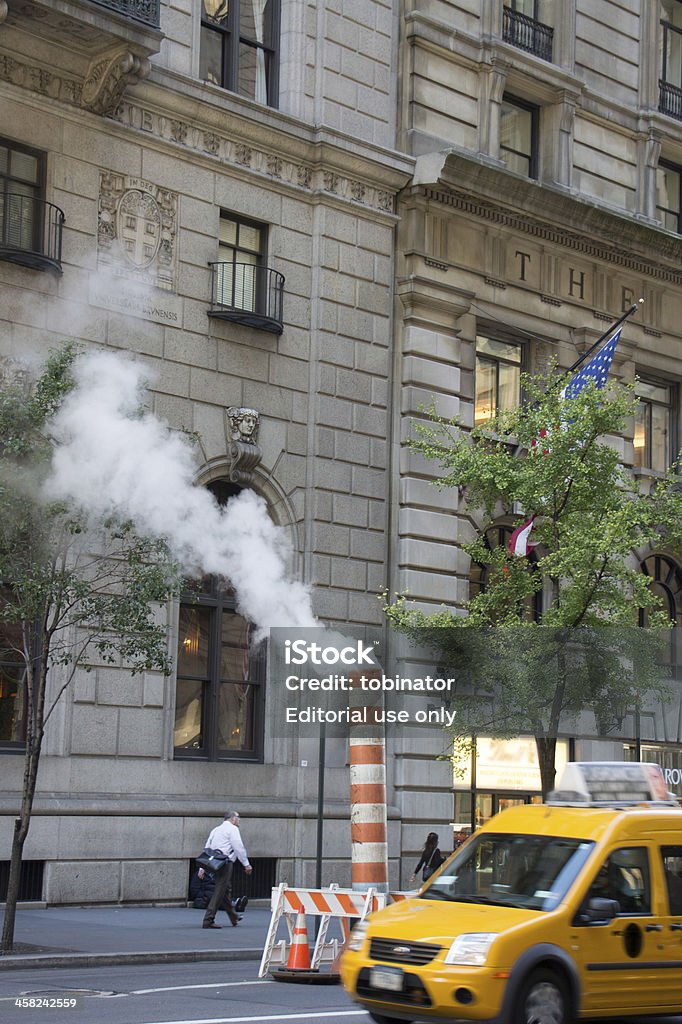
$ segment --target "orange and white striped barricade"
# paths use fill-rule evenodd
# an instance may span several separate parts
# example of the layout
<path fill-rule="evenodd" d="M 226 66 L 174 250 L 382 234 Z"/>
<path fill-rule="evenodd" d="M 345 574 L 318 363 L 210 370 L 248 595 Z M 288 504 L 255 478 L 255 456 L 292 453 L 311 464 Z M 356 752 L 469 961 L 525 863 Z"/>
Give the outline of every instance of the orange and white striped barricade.
<path fill-rule="evenodd" d="M 416 897 L 419 891 L 418 889 L 407 891 L 396 891 L 388 893 L 388 898 L 389 902 L 397 902 Z"/>
<path fill-rule="evenodd" d="M 272 966 L 286 967 L 290 947 L 293 941 L 296 919 L 299 914 L 309 915 L 320 919 L 315 945 L 311 955 L 311 972 L 318 972 L 322 962 L 333 962 L 339 951 L 339 939 L 326 940 L 329 924 L 332 919 L 338 919 L 342 927 L 346 925 L 343 935 L 344 939 L 350 919 L 363 919 L 368 913 L 385 907 L 387 896 L 370 889 L 365 892 L 340 889 L 335 885 L 321 889 L 309 889 L 289 888 L 285 882 L 272 889 L 271 904 L 271 920 L 266 938 L 258 977 L 264 977 Z M 276 939 L 277 928 L 283 916 L 286 922 L 289 941 Z"/>

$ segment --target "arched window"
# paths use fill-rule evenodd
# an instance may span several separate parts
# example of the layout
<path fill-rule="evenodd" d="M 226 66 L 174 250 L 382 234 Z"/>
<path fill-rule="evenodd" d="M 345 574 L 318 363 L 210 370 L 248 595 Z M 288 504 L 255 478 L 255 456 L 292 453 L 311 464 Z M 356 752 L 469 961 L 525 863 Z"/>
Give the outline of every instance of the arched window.
<path fill-rule="evenodd" d="M 484 592 L 487 586 L 490 568 L 487 564 L 472 562 L 469 575 L 469 596 L 471 600 L 478 594 Z M 514 528 L 505 524 L 493 524 L 487 528 L 484 534 L 485 545 L 490 551 L 501 546 L 507 546 Z M 527 616 L 535 621 L 540 621 L 543 608 L 543 595 L 541 589 L 528 599 L 527 608 Z M 532 549 L 528 556 L 528 560 L 534 567 L 537 563 L 537 557 Z"/>
<path fill-rule="evenodd" d="M 664 663 L 669 667 L 672 678 L 676 678 L 682 670 L 682 651 L 680 647 L 680 627 L 682 623 L 682 569 L 674 560 L 665 555 L 652 553 L 641 564 L 641 571 L 652 579 L 651 590 L 662 602 L 664 611 L 678 628 L 671 630 L 668 647 L 663 657 Z M 648 626 L 648 616 L 643 610 L 640 614 L 640 626 Z"/>
<path fill-rule="evenodd" d="M 234 591 L 220 577 L 206 576 L 199 580 L 189 581 L 180 605 L 177 657 L 177 673 L 174 741 L 175 757 L 214 761 L 232 759 L 255 761 L 262 760 L 263 740 L 265 661 L 265 645 L 252 647 L 253 625 L 237 611 Z M 222 480 L 207 485 L 220 505 L 239 492 L 239 488 Z"/>
<path fill-rule="evenodd" d="M 26 724 L 26 665 L 21 654 L 22 646 L 21 628 L 16 624 L 4 623 L 0 629 L 0 748 L 4 751 L 24 748 Z"/>

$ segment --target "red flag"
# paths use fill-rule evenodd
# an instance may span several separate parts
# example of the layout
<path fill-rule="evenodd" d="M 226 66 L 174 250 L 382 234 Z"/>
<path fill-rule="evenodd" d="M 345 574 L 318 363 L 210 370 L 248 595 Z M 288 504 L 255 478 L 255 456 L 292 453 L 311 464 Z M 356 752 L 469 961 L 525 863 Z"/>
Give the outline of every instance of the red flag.
<path fill-rule="evenodd" d="M 538 544 L 530 544 L 529 539 L 536 516 L 533 515 L 514 530 L 509 540 L 507 547 L 509 554 L 527 558 L 530 552 Z"/>

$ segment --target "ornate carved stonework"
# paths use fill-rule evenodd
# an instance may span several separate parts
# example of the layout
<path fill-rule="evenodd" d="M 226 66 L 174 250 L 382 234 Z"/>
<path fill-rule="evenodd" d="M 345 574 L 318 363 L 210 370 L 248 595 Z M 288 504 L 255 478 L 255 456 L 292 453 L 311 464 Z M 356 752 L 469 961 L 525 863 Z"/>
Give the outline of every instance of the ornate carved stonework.
<path fill-rule="evenodd" d="M 176 291 L 177 194 L 144 180 L 101 170 L 98 216 L 98 267 L 112 270 L 116 276 L 127 277 L 169 291 Z"/>
<path fill-rule="evenodd" d="M 253 444 L 257 444 L 260 422 L 260 417 L 257 410 L 244 407 L 229 407 L 225 409 L 226 419 L 226 433 L 229 440 L 235 440 Z"/>
<path fill-rule="evenodd" d="M 138 57 L 125 46 L 119 46 L 94 58 L 90 64 L 82 87 L 81 102 L 82 107 L 100 115 L 113 113 L 120 101 L 127 85 L 132 82 L 147 77 L 151 68 L 150 62 L 145 58 Z"/>
<path fill-rule="evenodd" d="M 230 407 L 225 409 L 225 428 L 230 464 L 229 480 L 233 483 L 247 486 L 252 483 L 254 470 L 262 458 L 262 450 L 257 443 L 260 422 L 259 413 L 255 409 L 243 407 Z"/>
<path fill-rule="evenodd" d="M 4 384 L 10 384 L 28 390 L 30 379 L 28 368 L 22 363 L 10 357 L 0 357 L 0 381 Z"/>

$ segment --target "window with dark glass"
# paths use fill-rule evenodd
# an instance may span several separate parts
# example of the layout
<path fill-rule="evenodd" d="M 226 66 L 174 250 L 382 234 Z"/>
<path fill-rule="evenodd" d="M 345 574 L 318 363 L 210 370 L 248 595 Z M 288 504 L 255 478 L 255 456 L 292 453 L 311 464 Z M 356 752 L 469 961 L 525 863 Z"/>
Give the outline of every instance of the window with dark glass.
<path fill-rule="evenodd" d="M 500 137 L 500 156 L 509 169 L 530 178 L 537 178 L 538 122 L 538 108 L 505 93 L 501 106 Z"/>
<path fill-rule="evenodd" d="M 475 394 L 474 424 L 480 426 L 500 412 L 518 407 L 521 399 L 520 380 L 522 361 L 522 346 L 517 343 L 498 340 L 480 335 L 476 339 Z"/>
<path fill-rule="evenodd" d="M 660 605 L 674 628 L 661 633 L 663 644 L 659 657 L 665 675 L 675 679 L 682 673 L 682 590 L 682 570 L 675 560 L 664 554 L 652 553 L 641 564 L 641 571 L 651 579 L 651 591 L 660 601 Z M 639 624 L 643 627 L 648 626 L 649 620 L 647 612 L 642 610 L 639 615 Z"/>
<path fill-rule="evenodd" d="M 21 651 L 21 634 L 19 626 L 3 623 L 0 635 L 0 749 L 23 748 L 25 737 L 26 685 L 26 673 L 25 664 Z"/>
<path fill-rule="evenodd" d="M 277 50 L 279 27 L 279 0 L 202 0 L 200 71 L 202 79 L 269 106 L 276 106 L 278 69 Z"/>
<path fill-rule="evenodd" d="M 469 574 L 469 596 L 470 600 L 486 590 L 489 582 L 491 567 L 487 563 L 472 562 Z M 497 548 L 507 548 L 514 528 L 506 524 L 492 524 L 485 532 L 483 537 L 486 548 L 491 551 Z M 525 618 L 529 621 L 541 622 L 543 609 L 543 596 L 542 589 L 537 589 L 525 602 Z M 533 547 L 528 553 L 528 560 L 534 571 L 537 571 L 538 555 Z"/>
<path fill-rule="evenodd" d="M 659 110 L 678 119 L 682 118 L 682 3 L 678 0 L 662 0 L 660 5 L 661 27 L 660 87 Z"/>
<path fill-rule="evenodd" d="M 673 165 L 661 161 L 656 171 L 656 209 L 658 218 L 666 229 L 682 234 L 682 210 L 681 193 L 682 169 Z"/>
<path fill-rule="evenodd" d="M 265 645 L 253 645 L 253 625 L 237 611 L 234 592 L 222 578 L 210 576 L 189 584 L 181 601 L 179 617 L 174 745 L 176 758 L 211 760 L 235 759 L 256 761 L 262 759 L 265 664 Z M 221 504 L 239 489 L 222 481 L 208 487 Z"/>
<path fill-rule="evenodd" d="M 10 141 L 0 139 L 0 245 L 23 250 L 36 250 L 40 247 L 41 227 L 41 202 L 43 191 L 43 156 L 37 152 Z"/>
<path fill-rule="evenodd" d="M 674 442 L 674 405 L 673 401 L 677 388 L 657 382 L 641 379 L 636 382 L 635 390 L 638 400 L 635 410 L 635 419 L 633 443 L 634 449 L 634 465 L 638 468 L 664 472 L 669 468 L 676 453 Z"/>

